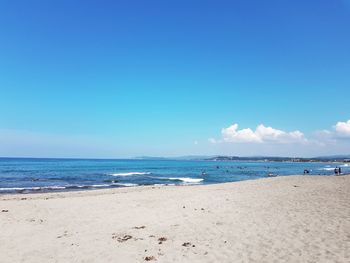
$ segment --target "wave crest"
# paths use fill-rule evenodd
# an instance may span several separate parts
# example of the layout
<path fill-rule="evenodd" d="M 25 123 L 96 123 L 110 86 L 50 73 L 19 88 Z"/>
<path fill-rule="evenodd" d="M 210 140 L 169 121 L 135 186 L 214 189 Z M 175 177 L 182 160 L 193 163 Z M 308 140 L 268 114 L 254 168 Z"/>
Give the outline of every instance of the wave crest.
<path fill-rule="evenodd" d="M 113 173 L 109 175 L 114 176 L 126 176 L 141 175 L 148 175 L 152 173 L 150 172 L 127 172 L 125 173 Z"/>
<path fill-rule="evenodd" d="M 205 179 L 200 178 L 196 178 L 184 177 L 172 177 L 167 179 L 170 179 L 168 180 L 181 181 L 185 183 L 199 183 L 203 181 Z"/>
<path fill-rule="evenodd" d="M 330 167 L 327 167 L 323 168 L 318 169 L 320 170 L 331 171 L 335 169 L 335 166 L 334 168 Z"/>

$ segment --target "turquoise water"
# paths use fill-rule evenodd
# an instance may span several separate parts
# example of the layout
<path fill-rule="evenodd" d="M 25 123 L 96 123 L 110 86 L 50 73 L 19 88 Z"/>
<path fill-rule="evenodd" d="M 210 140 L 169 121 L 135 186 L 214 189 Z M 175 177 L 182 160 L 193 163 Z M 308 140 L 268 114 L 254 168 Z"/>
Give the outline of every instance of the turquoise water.
<path fill-rule="evenodd" d="M 0 193 L 21 192 L 19 193 L 50 191 L 58 191 L 78 189 L 92 189 L 116 187 L 125 187 L 141 185 L 166 185 L 209 184 L 248 180 L 266 177 L 270 173 L 281 176 L 303 174 L 304 169 L 310 170 L 310 175 L 329 175 L 334 174 L 334 168 L 342 164 L 326 163 L 300 163 L 278 162 L 255 162 L 199 161 L 159 160 L 102 160 L 80 159 L 42 159 L 20 158 L 0 158 Z M 350 166 L 342 165 L 342 172 L 350 172 Z"/>

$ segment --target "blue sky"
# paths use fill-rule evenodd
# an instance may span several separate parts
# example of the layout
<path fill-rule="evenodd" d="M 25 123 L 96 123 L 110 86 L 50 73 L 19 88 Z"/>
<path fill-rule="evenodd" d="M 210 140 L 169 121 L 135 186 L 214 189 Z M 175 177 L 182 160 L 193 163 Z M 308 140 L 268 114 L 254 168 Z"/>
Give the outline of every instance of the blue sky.
<path fill-rule="evenodd" d="M 2 0 L 0 4 L 0 156 L 95 157 L 128 157 L 142 155 L 156 155 L 167 156 L 196 154 L 273 155 L 293 155 L 308 156 L 328 154 L 350 153 L 350 106 L 350 0 L 300 0 L 178 1 L 31 1 Z M 292 137 L 294 130 L 303 133 L 297 138 Z M 261 123 L 264 127 L 269 129 L 256 129 Z"/>

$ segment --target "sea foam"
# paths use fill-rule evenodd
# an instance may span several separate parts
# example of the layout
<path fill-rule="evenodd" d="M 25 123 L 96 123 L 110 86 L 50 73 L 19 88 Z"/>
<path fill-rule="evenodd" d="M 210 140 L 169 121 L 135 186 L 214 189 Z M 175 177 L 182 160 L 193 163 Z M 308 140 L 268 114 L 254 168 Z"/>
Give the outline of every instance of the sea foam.
<path fill-rule="evenodd" d="M 320 168 L 319 170 L 331 171 L 335 169 L 335 168 L 330 167 L 326 167 L 324 168 Z"/>
<path fill-rule="evenodd" d="M 148 175 L 152 173 L 149 172 L 128 172 L 124 173 L 114 173 L 109 175 L 116 176 L 127 176 L 142 175 Z"/>
<path fill-rule="evenodd" d="M 118 186 L 129 187 L 138 186 L 138 184 L 130 183 L 113 183 L 112 186 Z"/>
<path fill-rule="evenodd" d="M 70 185 L 54 186 L 50 186 L 30 187 L 10 187 L 0 188 L 0 192 L 22 192 L 26 191 L 30 192 L 45 191 L 64 190 L 75 189 L 94 188 L 106 188 L 114 185 L 102 184 L 95 184 L 93 185 Z"/>
<path fill-rule="evenodd" d="M 167 180 L 176 181 L 180 181 L 184 183 L 199 183 L 203 181 L 205 179 L 198 178 L 182 177 L 149 177 L 149 178 L 161 180 Z"/>
<path fill-rule="evenodd" d="M 182 177 L 171 177 L 166 179 L 169 179 L 167 180 L 181 181 L 185 183 L 199 183 L 203 181 L 205 179 L 198 178 Z"/>

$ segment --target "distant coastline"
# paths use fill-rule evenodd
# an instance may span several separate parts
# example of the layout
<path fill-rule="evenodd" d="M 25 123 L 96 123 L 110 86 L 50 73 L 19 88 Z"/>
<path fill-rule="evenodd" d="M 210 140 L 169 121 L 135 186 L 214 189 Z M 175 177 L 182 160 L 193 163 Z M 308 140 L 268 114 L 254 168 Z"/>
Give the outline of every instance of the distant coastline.
<path fill-rule="evenodd" d="M 348 155 L 336 155 L 328 156 L 312 157 L 308 158 L 304 157 L 290 157 L 268 156 L 232 156 L 226 155 L 204 156 L 191 156 L 169 157 L 159 157 L 147 156 L 137 157 L 134 159 L 143 160 L 192 160 L 192 161 L 196 160 L 201 161 L 201 160 L 206 161 L 243 161 L 266 162 L 332 162 L 346 162 L 344 163 L 350 162 L 350 154 Z"/>
<path fill-rule="evenodd" d="M 259 157 L 247 157 L 227 156 L 219 156 L 215 157 L 212 157 L 204 160 L 223 161 L 249 161 L 260 162 L 258 161 L 265 162 L 350 162 L 350 157 L 346 156 L 342 157 L 318 157 L 310 158 L 288 157 L 263 157 L 265 156 Z"/>
<path fill-rule="evenodd" d="M 187 161 L 185 160 L 194 161 L 236 161 L 243 162 L 241 161 L 264 162 L 306 162 L 304 163 L 313 162 L 338 163 L 340 162 L 345 163 L 350 163 L 350 155 L 338 155 L 328 156 L 312 157 L 308 158 L 304 157 L 290 157 L 268 156 L 232 156 L 226 155 L 204 156 L 195 156 L 195 155 L 172 157 L 145 156 L 125 158 L 97 158 L 75 157 L 14 157 L 6 156 L 0 157 L 0 159 L 19 159 L 36 160 L 40 159 L 47 160 L 105 160 L 147 160 L 162 161 L 177 160 Z"/>

